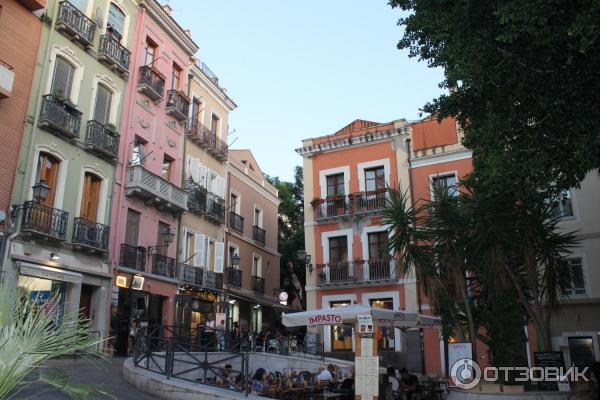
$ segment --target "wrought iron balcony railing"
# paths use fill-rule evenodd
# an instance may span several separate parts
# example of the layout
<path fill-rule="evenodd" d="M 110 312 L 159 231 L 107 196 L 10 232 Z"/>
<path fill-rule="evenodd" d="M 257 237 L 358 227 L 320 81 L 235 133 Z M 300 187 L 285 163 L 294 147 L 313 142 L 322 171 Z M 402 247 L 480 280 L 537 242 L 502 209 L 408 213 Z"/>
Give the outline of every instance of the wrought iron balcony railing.
<path fill-rule="evenodd" d="M 243 234 L 244 228 L 244 217 L 241 216 L 232 211 L 230 211 L 229 216 L 229 227 L 234 230 L 238 232 Z"/>
<path fill-rule="evenodd" d="M 188 135 L 192 141 L 196 143 L 209 152 L 212 156 L 221 161 L 226 161 L 228 157 L 228 145 L 215 134 L 207 127 L 201 123 L 190 119 L 189 126 Z"/>
<path fill-rule="evenodd" d="M 104 252 L 108 252 L 109 236 L 110 228 L 108 226 L 82 218 L 75 218 L 74 220 L 72 242 L 75 245 L 82 246 L 92 250 Z"/>
<path fill-rule="evenodd" d="M 139 271 L 145 272 L 146 260 L 146 248 L 141 246 L 133 246 L 126 244 L 121 244 L 120 255 L 120 259 L 119 263 L 121 266 Z"/>
<path fill-rule="evenodd" d="M 39 127 L 57 135 L 70 139 L 79 137 L 82 117 L 82 113 L 66 101 L 53 94 L 43 96 L 41 111 L 38 123 Z"/>
<path fill-rule="evenodd" d="M 191 178 L 187 181 L 186 186 L 188 193 L 188 197 L 187 206 L 189 211 L 201 215 L 206 213 L 207 209 L 207 198 L 208 194 L 207 189 L 194 182 Z"/>
<path fill-rule="evenodd" d="M 23 209 L 21 231 L 40 236 L 62 241 L 66 240 L 66 236 L 68 219 L 68 212 L 42 204 L 30 201 L 23 204 Z"/>
<path fill-rule="evenodd" d="M 98 56 L 101 61 L 114 68 L 120 74 L 125 77 L 127 76 L 130 63 L 131 53 L 127 48 L 122 45 L 114 35 L 108 34 L 100 35 L 100 40 Z"/>
<path fill-rule="evenodd" d="M 56 28 L 61 31 L 75 41 L 79 42 L 87 48 L 92 47 L 93 45 L 96 26 L 95 22 L 87 17 L 84 13 L 68 1 L 60 1 L 56 24 Z"/>
<path fill-rule="evenodd" d="M 165 79 L 160 73 L 149 66 L 143 66 L 139 68 L 138 90 L 146 94 L 151 100 L 155 101 L 159 101 L 163 98 L 164 92 Z"/>
<path fill-rule="evenodd" d="M 389 259 L 373 259 L 369 260 L 361 260 L 349 262 L 343 262 L 323 264 L 316 265 L 317 275 L 317 285 L 323 285 L 348 284 L 365 284 L 383 282 L 395 281 L 399 279 L 399 273 L 393 260 Z"/>
<path fill-rule="evenodd" d="M 264 278 L 257 276 L 252 276 L 252 291 L 258 293 L 264 294 L 265 292 L 265 278 Z"/>
<path fill-rule="evenodd" d="M 166 112 L 171 115 L 179 121 L 184 121 L 188 118 L 190 101 L 187 97 L 184 92 L 176 90 L 167 90 Z"/>
<path fill-rule="evenodd" d="M 119 135 L 115 132 L 99 122 L 91 119 L 87 124 L 87 128 L 85 142 L 86 149 L 106 158 L 113 160 L 117 158 L 118 154 L 119 139 Z"/>
<path fill-rule="evenodd" d="M 348 218 L 381 213 L 385 207 L 388 196 L 387 188 L 374 191 L 353 193 L 347 196 L 342 195 L 325 199 L 318 199 L 312 202 L 314 215 L 316 220 L 328 220 L 338 218 Z"/>
<path fill-rule="evenodd" d="M 253 240 L 263 245 L 265 245 L 266 241 L 266 231 L 260 227 L 255 225 L 253 227 Z"/>
<path fill-rule="evenodd" d="M 157 175 L 147 170 L 139 164 L 128 168 L 127 180 L 125 185 L 128 196 L 136 196 L 149 203 L 154 203 L 159 210 L 166 210 L 176 214 L 180 213 L 187 210 L 188 195 L 186 191 Z"/>
<path fill-rule="evenodd" d="M 225 219 L 225 203 L 224 199 L 217 195 L 211 192 L 208 192 L 206 217 L 219 224 L 223 224 Z"/>
<path fill-rule="evenodd" d="M 234 268 L 228 267 L 227 270 L 227 275 L 228 277 L 227 282 L 229 286 L 232 286 L 240 288 L 242 287 L 242 271 Z"/>
<path fill-rule="evenodd" d="M 198 288 L 214 290 L 218 290 L 222 289 L 222 282 L 223 284 L 222 274 L 216 273 L 205 269 L 184 264 L 179 265 L 179 279 L 180 283 L 197 287 Z"/>
<path fill-rule="evenodd" d="M 171 278 L 175 277 L 176 264 L 176 260 L 173 258 L 158 254 L 152 254 L 152 274 L 159 275 Z"/>
<path fill-rule="evenodd" d="M 382 211 L 385 207 L 388 196 L 388 189 L 381 189 L 379 190 L 364 192 L 354 193 L 349 196 L 350 212 L 353 214 L 369 213 Z"/>

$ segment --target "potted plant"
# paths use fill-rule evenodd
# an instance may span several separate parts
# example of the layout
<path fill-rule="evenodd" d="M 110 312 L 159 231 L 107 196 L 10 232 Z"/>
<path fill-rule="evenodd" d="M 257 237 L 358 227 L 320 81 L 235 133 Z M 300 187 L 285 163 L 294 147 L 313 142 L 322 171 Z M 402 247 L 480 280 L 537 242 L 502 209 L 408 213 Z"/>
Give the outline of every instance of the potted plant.
<path fill-rule="evenodd" d="M 112 133 L 116 135 L 118 131 L 116 126 L 110 122 L 105 124 L 105 129 L 106 129 Z"/>

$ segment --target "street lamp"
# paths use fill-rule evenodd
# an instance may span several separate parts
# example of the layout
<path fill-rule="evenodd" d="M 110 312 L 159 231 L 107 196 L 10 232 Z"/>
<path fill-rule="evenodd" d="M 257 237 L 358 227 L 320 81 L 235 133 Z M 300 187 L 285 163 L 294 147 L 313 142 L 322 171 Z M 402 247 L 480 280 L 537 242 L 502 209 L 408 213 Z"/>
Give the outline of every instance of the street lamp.
<path fill-rule="evenodd" d="M 37 183 L 32 186 L 33 196 L 34 199 L 36 203 L 39 203 L 47 198 L 50 189 L 47 183 L 43 180 L 39 180 Z"/>
<path fill-rule="evenodd" d="M 308 268 L 310 273 L 312 273 L 313 267 L 312 269 L 311 259 L 311 255 L 307 254 L 305 250 L 302 249 L 297 251 L 297 259 L 302 263 Z"/>
<path fill-rule="evenodd" d="M 166 228 L 162 232 L 164 244 L 165 242 L 167 246 L 167 248 L 169 244 L 173 242 L 175 235 L 175 233 L 171 230 L 170 226 Z"/>

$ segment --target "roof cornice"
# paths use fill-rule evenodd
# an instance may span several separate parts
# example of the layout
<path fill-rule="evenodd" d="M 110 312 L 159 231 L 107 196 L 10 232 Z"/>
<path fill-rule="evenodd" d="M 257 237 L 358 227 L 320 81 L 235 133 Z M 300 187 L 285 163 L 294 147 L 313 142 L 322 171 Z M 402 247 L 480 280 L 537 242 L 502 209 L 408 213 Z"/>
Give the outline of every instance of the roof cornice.
<path fill-rule="evenodd" d="M 195 63 L 190 69 L 190 73 L 201 82 L 204 86 L 206 90 L 210 91 L 214 98 L 216 98 L 220 102 L 222 106 L 230 111 L 232 111 L 237 108 L 237 104 L 218 86 L 210 79 L 206 75 Z"/>
<path fill-rule="evenodd" d="M 155 0 L 140 0 L 140 6 L 146 9 L 150 17 L 154 19 L 159 26 L 182 48 L 191 56 L 195 54 L 199 50 L 199 46 L 186 34 L 180 25 L 176 22 L 172 16 L 168 15 L 159 3 Z"/>

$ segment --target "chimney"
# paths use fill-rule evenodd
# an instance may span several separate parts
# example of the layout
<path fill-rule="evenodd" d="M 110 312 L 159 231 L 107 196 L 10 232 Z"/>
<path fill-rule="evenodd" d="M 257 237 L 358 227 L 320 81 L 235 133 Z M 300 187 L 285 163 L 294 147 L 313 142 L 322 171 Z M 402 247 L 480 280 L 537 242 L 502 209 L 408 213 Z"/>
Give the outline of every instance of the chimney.
<path fill-rule="evenodd" d="M 167 15 L 171 16 L 172 8 L 169 4 L 166 4 L 162 6 L 163 9 Z"/>

